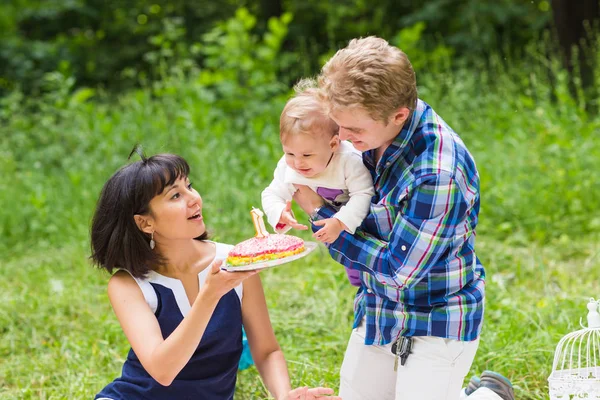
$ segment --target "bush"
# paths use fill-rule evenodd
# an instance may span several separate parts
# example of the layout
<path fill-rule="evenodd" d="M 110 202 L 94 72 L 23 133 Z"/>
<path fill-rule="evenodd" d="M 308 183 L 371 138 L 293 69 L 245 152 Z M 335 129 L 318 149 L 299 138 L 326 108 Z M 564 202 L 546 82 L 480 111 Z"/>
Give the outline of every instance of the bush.
<path fill-rule="evenodd" d="M 271 1 L 244 1 L 194 2 L 187 0 L 125 0 L 121 1 L 89 0 L 9 0 L 0 3 L 0 97 L 16 87 L 35 96 L 45 73 L 56 71 L 75 77 L 78 86 L 107 87 L 112 90 L 129 88 L 162 78 L 165 71 L 173 66 L 186 69 L 204 65 L 204 58 L 196 50 L 201 37 L 222 21 L 232 18 L 240 5 L 246 6 L 252 14 L 259 16 L 255 22 L 257 31 L 261 34 L 271 31 L 269 18 L 290 13 L 296 17 L 289 26 L 290 32 L 284 45 L 287 51 L 295 53 L 300 57 L 286 59 L 278 73 L 279 78 L 289 83 L 298 76 L 314 74 L 320 68 L 319 57 L 345 45 L 351 38 L 375 34 L 392 41 L 399 30 L 422 24 L 422 48 L 433 51 L 442 43 L 463 59 L 486 57 L 499 51 L 508 54 L 519 54 L 526 44 L 549 24 L 549 1 L 477 0 L 460 1 L 432 0 L 425 3 L 389 0 L 379 1 L 375 7 L 363 0 L 348 0 L 334 4 L 315 0 Z"/>
<path fill-rule="evenodd" d="M 260 38 L 252 33 L 254 19 L 243 9 L 235 17 L 207 34 L 203 51 L 211 68 L 207 68 L 194 78 L 180 81 L 176 75 L 116 98 L 85 88 L 72 92 L 73 78 L 57 73 L 45 75 L 47 90 L 42 98 L 34 99 L 16 91 L 1 100 L 0 119 L 6 122 L 0 129 L 0 147 L 4 161 L 0 166 L 0 171 L 7 179 L 0 180 L 0 201 L 7 206 L 0 209 L 1 250 L 19 252 L 31 245 L 42 248 L 58 246 L 71 241 L 85 242 L 93 206 L 103 182 L 119 167 L 126 163 L 126 157 L 134 143 L 141 142 L 149 153 L 178 152 L 189 159 L 201 193 L 208 193 L 218 210 L 213 209 L 215 224 L 233 218 L 246 219 L 246 210 L 260 203 L 260 193 L 255 190 L 269 179 L 274 160 L 280 153 L 278 119 L 289 90 L 276 80 L 276 58 L 290 18 L 273 19 L 268 32 Z M 225 42 L 228 51 L 214 51 Z M 245 64 L 240 68 L 238 63 L 241 59 Z"/>
<path fill-rule="evenodd" d="M 207 67 L 186 78 L 177 68 L 169 70 L 164 79 L 116 97 L 87 88 L 74 89 L 74 78 L 60 73 L 45 74 L 43 96 L 36 100 L 17 91 L 2 99 L 0 136 L 1 162 L 0 203 L 7 205 L 0 210 L 0 250 L 20 251 L 30 245 L 49 247 L 72 241 L 85 241 L 91 212 L 102 183 L 123 163 L 133 144 L 141 141 L 150 154 L 165 151 L 180 153 L 190 160 L 200 192 L 210 196 L 215 226 L 247 218 L 247 209 L 260 204 L 260 191 L 268 182 L 281 150 L 278 140 L 278 118 L 290 90 L 276 78 L 291 16 L 270 20 L 269 31 L 261 36 L 255 32 L 256 19 L 243 8 L 235 16 L 207 33 L 198 47 Z M 408 56 L 438 72 L 419 77 L 420 93 L 461 136 L 474 155 L 482 178 L 482 214 L 478 234 L 519 243 L 529 241 L 562 243 L 600 231 L 596 200 L 600 195 L 594 175 L 600 166 L 599 117 L 585 113 L 585 104 L 572 99 L 569 90 L 569 77 L 556 61 L 548 63 L 545 49 L 532 44 L 525 59 L 515 61 L 493 56 L 475 69 L 461 67 L 443 46 L 431 53 L 419 46 L 419 25 L 396 36 L 413 53 Z M 239 240 L 252 232 L 242 231 L 233 233 Z"/>

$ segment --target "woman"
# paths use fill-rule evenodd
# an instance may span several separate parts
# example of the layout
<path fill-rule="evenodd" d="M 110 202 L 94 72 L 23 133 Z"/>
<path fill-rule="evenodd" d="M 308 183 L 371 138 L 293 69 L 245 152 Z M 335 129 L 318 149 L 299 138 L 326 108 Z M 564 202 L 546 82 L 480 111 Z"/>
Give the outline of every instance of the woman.
<path fill-rule="evenodd" d="M 95 399 L 208 399 L 221 400 L 233 398 L 238 364 L 242 350 L 242 324 L 246 330 L 253 358 L 266 387 L 276 399 L 313 399 L 319 397 L 334 398 L 332 389 L 322 388 L 291 390 L 285 359 L 273 333 L 259 276 L 255 271 L 231 273 L 221 270 L 220 265 L 232 246 L 208 241 L 202 213 L 203 207 L 202 199 L 189 180 L 189 166 L 184 159 L 175 155 L 161 154 L 124 166 L 110 178 L 103 188 L 92 223 L 91 235 L 92 257 L 94 263 L 110 272 L 119 269 L 109 280 L 108 295 L 116 315 L 131 346 L 120 377 L 102 389 Z"/>

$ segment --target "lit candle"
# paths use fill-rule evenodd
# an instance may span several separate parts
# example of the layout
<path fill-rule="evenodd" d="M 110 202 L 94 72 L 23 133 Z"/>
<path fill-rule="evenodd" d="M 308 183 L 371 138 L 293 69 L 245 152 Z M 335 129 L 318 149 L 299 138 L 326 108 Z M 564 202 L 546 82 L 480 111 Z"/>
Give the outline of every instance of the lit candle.
<path fill-rule="evenodd" d="M 268 231 L 266 229 L 263 218 L 264 214 L 260 209 L 253 207 L 250 213 L 252 217 L 256 233 L 255 237 L 263 238 L 269 235 Z"/>

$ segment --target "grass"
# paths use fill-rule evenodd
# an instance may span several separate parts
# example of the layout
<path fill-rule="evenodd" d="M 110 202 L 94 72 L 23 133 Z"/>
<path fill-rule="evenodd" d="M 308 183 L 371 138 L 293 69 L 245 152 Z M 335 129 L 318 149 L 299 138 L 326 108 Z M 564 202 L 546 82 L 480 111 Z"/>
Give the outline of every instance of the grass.
<path fill-rule="evenodd" d="M 93 268 L 86 262 L 87 248 L 69 246 L 62 249 L 15 258 L 4 264 L 0 272 L 0 290 L 3 307 L 0 313 L 1 336 L 0 347 L 0 399 L 59 399 L 90 398 L 102 387 L 118 375 L 128 349 L 128 344 L 110 308 L 106 293 L 106 274 Z M 579 318 L 585 318 L 587 298 L 597 292 L 597 283 L 600 279 L 600 246 L 596 240 L 564 248 L 544 246 L 519 247 L 481 238 L 478 249 L 487 268 L 487 306 L 481 342 L 472 373 L 490 369 L 503 373 L 513 381 L 519 399 L 546 399 L 546 380 L 550 372 L 554 348 L 563 335 L 578 328 Z M 324 385 L 337 388 L 339 368 L 351 327 L 352 288 L 347 284 L 343 268 L 331 261 L 323 248 L 306 259 L 261 273 L 276 334 L 285 352 L 294 385 Z M 253 367 L 240 373 L 236 399 L 268 399 L 256 371 Z"/>
<path fill-rule="evenodd" d="M 97 94 L 90 100 L 81 92 L 53 91 L 41 99 L 26 99 L 16 93 L 2 100 L 0 134 L 0 181 L 0 305 L 0 399 L 88 399 L 119 374 L 128 346 L 106 298 L 107 276 L 88 265 L 88 232 L 91 215 L 101 185 L 125 160 L 134 143 L 142 142 L 150 154 L 167 151 L 184 155 L 192 166 L 191 178 L 205 200 L 205 216 L 216 240 L 234 243 L 253 235 L 248 209 L 260 204 L 260 190 L 268 183 L 280 152 L 276 124 L 287 92 L 265 93 L 231 85 L 224 91 L 193 79 L 183 82 L 164 82 L 159 92 L 146 87 L 114 98 Z M 495 60 L 476 71 L 463 69 L 421 79 L 420 93 L 461 136 L 476 159 L 481 176 L 482 202 L 477 251 L 487 270 L 487 298 L 482 340 L 471 373 L 493 369 L 512 379 L 519 399 L 547 399 L 547 383 L 555 347 L 562 336 L 579 327 L 579 319 L 585 316 L 587 299 L 597 294 L 600 273 L 600 213 L 596 210 L 600 191 L 596 181 L 600 164 L 599 117 L 588 114 L 566 91 L 568 76 L 554 65 L 545 66 L 532 55 L 525 69 Z M 321 249 L 303 260 L 261 273 L 274 327 L 288 361 L 293 384 L 338 387 L 338 373 L 351 327 L 353 288 L 347 284 L 343 269 Z M 254 368 L 240 372 L 237 399 L 262 399 L 268 397 Z"/>

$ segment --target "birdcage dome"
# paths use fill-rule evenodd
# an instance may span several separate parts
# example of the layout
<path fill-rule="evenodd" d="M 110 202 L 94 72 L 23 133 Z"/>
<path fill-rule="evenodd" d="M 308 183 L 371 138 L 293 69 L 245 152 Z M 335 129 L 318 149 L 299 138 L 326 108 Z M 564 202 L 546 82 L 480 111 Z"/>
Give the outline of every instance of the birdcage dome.
<path fill-rule="evenodd" d="M 584 398 L 592 400 L 600 398 L 600 315 L 598 311 L 600 301 L 591 298 L 587 305 L 588 311 L 587 317 L 588 327 L 568 334 L 561 339 L 556 348 L 552 371 L 548 379 L 549 383 L 550 400 L 567 400 Z"/>

